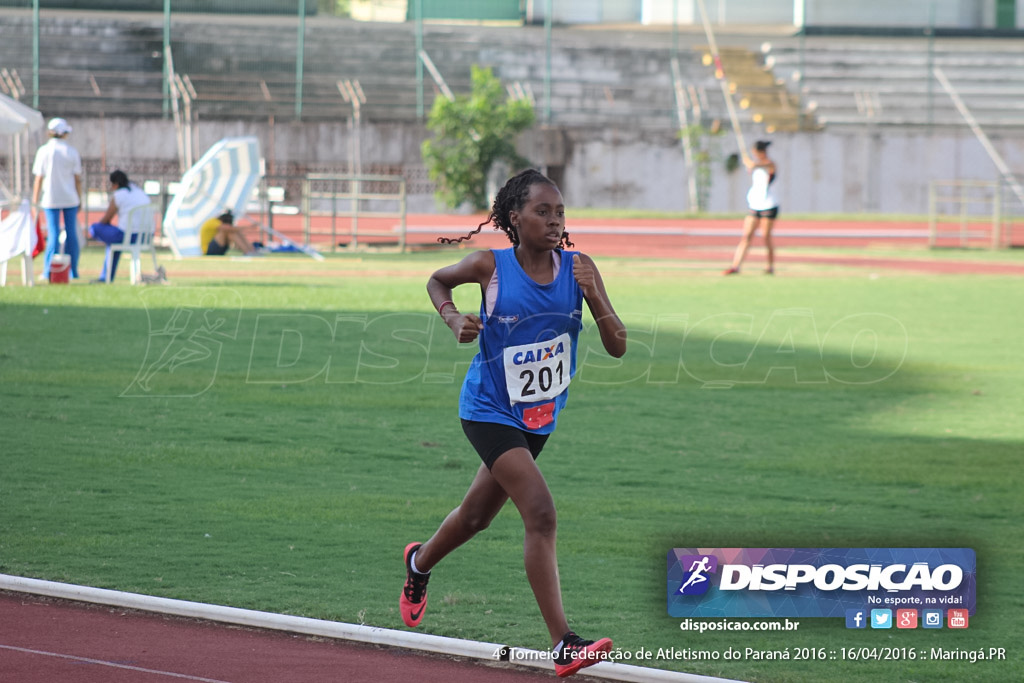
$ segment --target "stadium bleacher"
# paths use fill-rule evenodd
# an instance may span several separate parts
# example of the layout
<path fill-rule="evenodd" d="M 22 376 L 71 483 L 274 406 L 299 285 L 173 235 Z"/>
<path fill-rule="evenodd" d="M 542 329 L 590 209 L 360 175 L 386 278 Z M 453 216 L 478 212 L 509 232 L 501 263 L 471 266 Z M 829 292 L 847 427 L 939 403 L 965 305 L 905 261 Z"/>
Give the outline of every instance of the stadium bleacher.
<path fill-rule="evenodd" d="M 167 115 L 163 89 L 162 16 L 158 14 L 60 12 L 46 14 L 41 22 L 39 108 L 53 115 L 122 115 L 147 117 Z M 195 92 L 193 105 L 199 118 L 286 119 L 296 114 L 296 24 L 281 17 L 176 15 L 172 21 L 171 45 L 175 71 L 188 80 Z M 566 125 L 602 125 L 621 120 L 640 127 L 671 128 L 675 119 L 675 103 L 669 66 L 671 43 L 663 31 L 622 32 L 560 30 L 554 46 L 550 86 L 552 118 Z M 417 117 L 416 38 L 411 23 L 368 23 L 326 17 L 307 20 L 304 49 L 301 119 L 334 121 L 351 113 L 338 90 L 339 79 L 359 80 L 366 97 L 362 116 L 374 121 L 414 121 Z M 541 98 L 545 77 L 545 39 L 542 28 L 426 24 L 422 45 L 454 92 L 468 92 L 471 64 L 490 65 L 504 82 L 522 84 L 526 93 Z M 31 71 L 31 19 L 25 12 L 0 11 L 0 18 L 15 39 L 0 44 L 0 61 L 26 76 Z M 688 82 L 713 82 L 713 75 L 699 62 L 699 55 L 683 44 L 679 56 Z M 425 109 L 440 93 L 425 71 Z"/>
<path fill-rule="evenodd" d="M 1002 127 L 1024 125 L 1024 57 L 1019 40 L 779 35 L 763 45 L 751 32 L 721 36 L 723 60 L 730 80 L 737 80 L 744 123 L 764 123 L 771 130 L 792 130 L 823 125 L 957 125 L 961 121 L 948 96 L 929 74 L 932 67 L 941 66 L 982 125 Z M 623 124 L 638 128 L 671 129 L 678 123 L 669 62 L 675 47 L 685 82 L 701 89 L 708 118 L 724 118 L 724 104 L 705 56 L 704 36 L 693 29 L 673 36 L 668 31 L 629 27 L 558 28 L 552 43 L 550 122 L 581 127 Z M 167 116 L 163 85 L 163 19 L 160 13 L 46 12 L 41 22 L 39 106 L 51 115 Z M 198 118 L 287 119 L 296 117 L 296 20 L 290 17 L 177 14 L 170 27 L 174 67 L 194 92 L 192 105 Z M 337 88 L 340 79 L 358 80 L 367 98 L 362 113 L 366 120 L 400 122 L 417 120 L 416 38 L 413 24 L 360 22 L 317 16 L 306 21 L 300 117 L 307 120 L 336 120 L 352 113 Z M 468 92 L 471 64 L 490 65 L 506 84 L 519 84 L 522 94 L 541 100 L 545 83 L 545 37 L 542 27 L 425 24 L 422 45 L 453 92 Z M 1 10 L 0 17 L 10 37 L 0 43 L 0 62 L 26 79 L 31 67 L 31 19 L 27 11 Z M 423 106 L 428 109 L 440 92 L 425 71 Z"/>
<path fill-rule="evenodd" d="M 988 127 L 1024 126 L 1024 56 L 1020 40 L 961 38 L 866 38 L 817 36 L 774 41 L 762 47 L 767 65 L 794 90 L 799 91 L 823 125 L 867 124 L 912 126 L 962 125 L 962 118 L 932 72 L 933 67 L 941 67 L 981 126 Z"/>

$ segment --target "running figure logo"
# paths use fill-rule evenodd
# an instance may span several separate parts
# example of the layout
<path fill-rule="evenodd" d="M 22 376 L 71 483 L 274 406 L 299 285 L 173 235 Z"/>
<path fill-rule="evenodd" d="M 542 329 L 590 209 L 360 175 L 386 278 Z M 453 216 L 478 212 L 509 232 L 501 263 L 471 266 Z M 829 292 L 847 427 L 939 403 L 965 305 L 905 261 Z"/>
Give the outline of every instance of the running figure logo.
<path fill-rule="evenodd" d="M 680 558 L 680 566 L 687 568 L 682 583 L 676 593 L 682 595 L 700 595 L 706 593 L 711 584 L 708 575 L 717 572 L 718 558 L 713 555 L 689 555 Z"/>
<path fill-rule="evenodd" d="M 192 292 L 179 290 L 179 295 L 172 308 L 160 307 L 166 297 L 145 297 L 147 315 L 149 319 L 148 348 L 136 377 L 120 396 L 125 397 L 195 397 L 207 391 L 213 384 L 217 374 L 224 346 L 238 339 L 241 314 L 241 298 L 235 291 L 211 288 L 195 288 Z M 193 305 L 182 304 L 181 299 L 188 300 L 193 293 Z"/>

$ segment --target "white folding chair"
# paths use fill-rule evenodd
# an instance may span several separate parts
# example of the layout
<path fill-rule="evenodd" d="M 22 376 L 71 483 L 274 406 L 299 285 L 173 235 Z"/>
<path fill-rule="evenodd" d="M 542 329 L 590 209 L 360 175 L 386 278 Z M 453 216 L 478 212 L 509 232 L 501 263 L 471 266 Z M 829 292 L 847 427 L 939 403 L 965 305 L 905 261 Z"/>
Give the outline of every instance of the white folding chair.
<path fill-rule="evenodd" d="M 110 282 L 110 272 L 114 252 L 125 252 L 130 254 L 130 284 L 138 284 L 141 280 L 141 251 L 148 251 L 152 254 L 154 269 L 158 269 L 154 240 L 156 224 L 154 207 L 152 203 L 132 208 L 119 218 L 118 226 L 124 234 L 122 242 L 109 245 L 110 257 L 106 261 L 106 267 L 103 276 L 104 281 Z"/>

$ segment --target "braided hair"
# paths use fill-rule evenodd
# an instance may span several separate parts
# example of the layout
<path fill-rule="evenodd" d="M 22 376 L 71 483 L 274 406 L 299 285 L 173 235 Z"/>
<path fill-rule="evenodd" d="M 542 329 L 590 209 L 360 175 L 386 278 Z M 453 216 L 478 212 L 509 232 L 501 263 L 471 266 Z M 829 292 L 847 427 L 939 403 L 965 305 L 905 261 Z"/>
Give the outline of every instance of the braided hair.
<path fill-rule="evenodd" d="M 528 199 L 531 187 L 539 183 L 545 183 L 557 189 L 555 183 L 535 169 L 526 169 L 509 179 L 496 195 L 489 216 L 477 228 L 466 235 L 458 238 L 438 238 L 438 242 L 445 244 L 459 243 L 471 239 L 473 235 L 478 234 L 485 225 L 493 224 L 495 230 L 502 230 L 509 239 L 513 246 L 519 246 L 519 236 L 511 222 L 510 213 L 514 211 L 521 211 Z M 561 248 L 570 248 L 575 245 L 570 241 L 568 232 L 563 231 L 560 243 Z"/>

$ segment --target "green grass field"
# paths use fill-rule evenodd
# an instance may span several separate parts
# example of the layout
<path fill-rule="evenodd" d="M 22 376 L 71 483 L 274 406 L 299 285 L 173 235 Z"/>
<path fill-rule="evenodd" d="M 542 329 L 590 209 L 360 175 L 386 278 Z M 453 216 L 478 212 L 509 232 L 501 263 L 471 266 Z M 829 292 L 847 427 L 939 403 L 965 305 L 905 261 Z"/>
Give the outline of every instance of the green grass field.
<path fill-rule="evenodd" d="M 1019 277 L 936 276 L 800 267 L 799 276 L 720 278 L 668 262 L 597 259 L 611 296 L 630 331 L 630 349 L 621 363 L 604 355 L 594 333 L 585 336 L 570 404 L 540 461 L 559 510 L 559 560 L 569 622 L 584 635 L 610 635 L 622 651 L 883 647 L 1006 648 L 1007 661 L 647 661 L 643 665 L 753 681 L 1007 681 L 1024 679 L 1022 610 L 1024 405 L 1022 289 Z M 459 428 L 456 397 L 473 346 L 458 347 L 430 307 L 424 288 L 427 276 L 457 253 L 339 256 L 318 264 L 304 257 L 219 262 L 166 260 L 172 287 L 50 286 L 0 289 L 0 573 L 391 628 L 404 628 L 397 608 L 405 543 L 426 538 L 462 496 L 479 462 Z M 666 613 L 665 560 L 669 548 L 698 547 L 972 547 L 978 556 L 978 610 L 967 631 L 852 631 L 839 619 L 800 619 L 799 632 L 686 632 Z M 522 568 L 520 519 L 509 506 L 486 532 L 436 567 L 423 631 L 545 649 L 547 635 Z M 457 302 L 464 311 L 478 306 L 478 293 L 458 290 Z"/>

